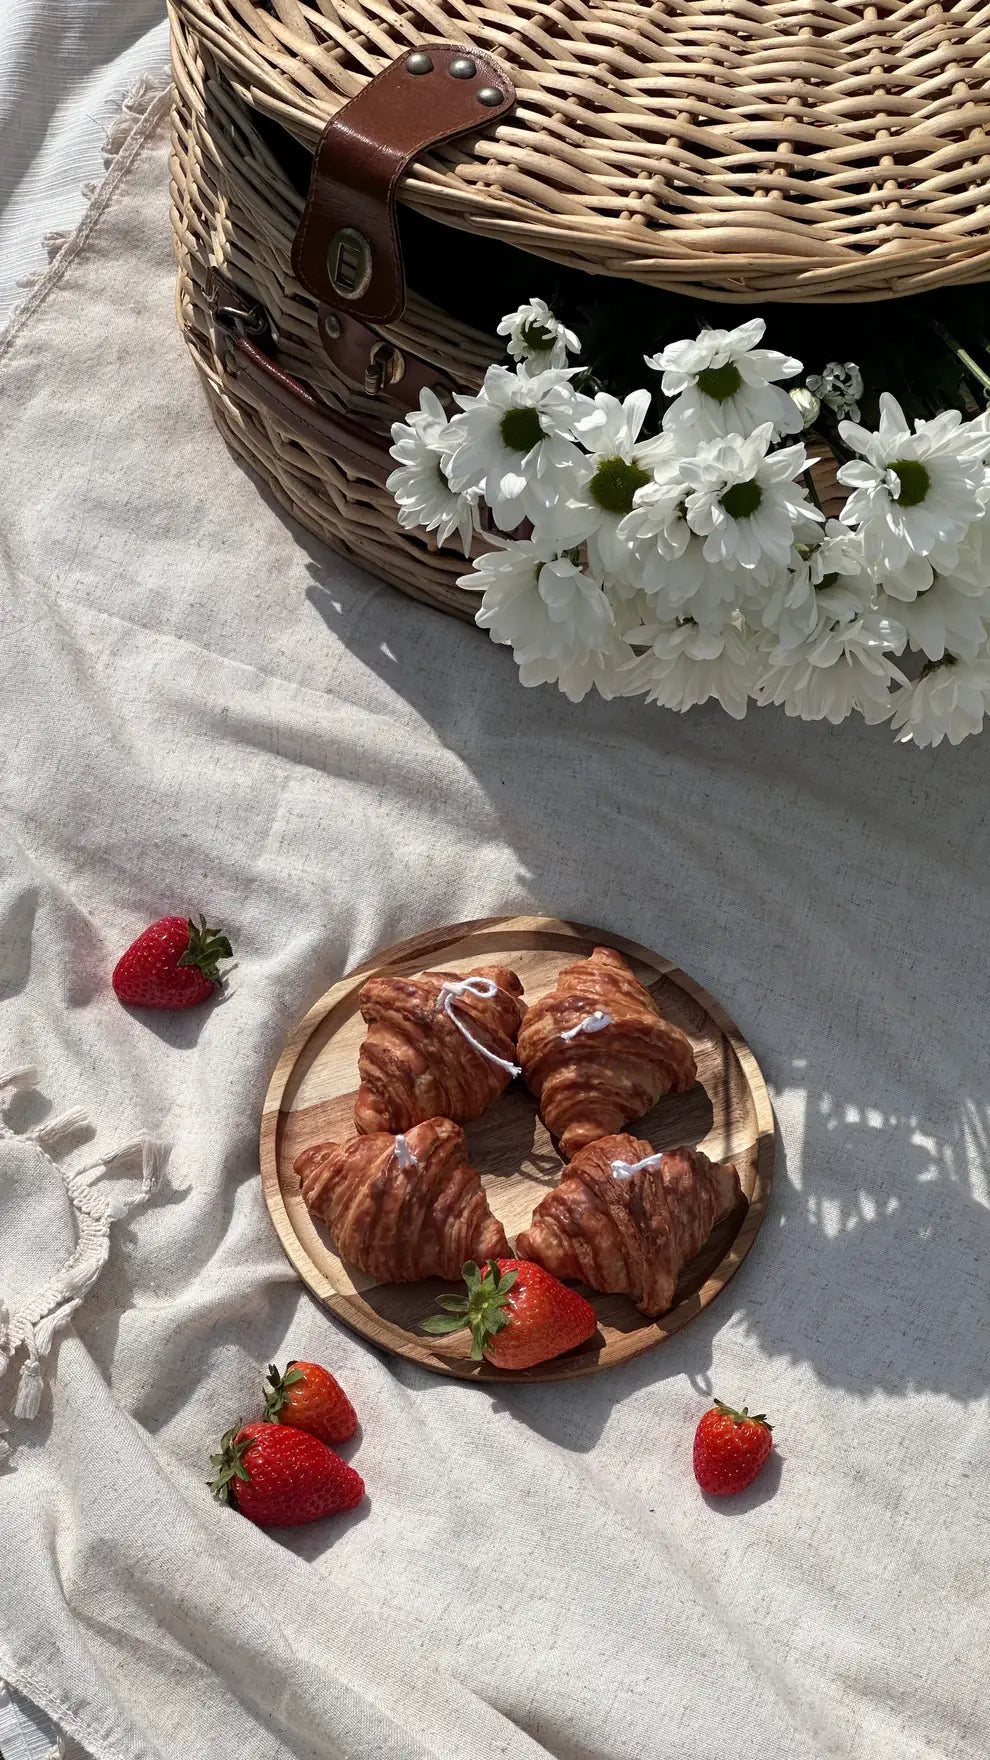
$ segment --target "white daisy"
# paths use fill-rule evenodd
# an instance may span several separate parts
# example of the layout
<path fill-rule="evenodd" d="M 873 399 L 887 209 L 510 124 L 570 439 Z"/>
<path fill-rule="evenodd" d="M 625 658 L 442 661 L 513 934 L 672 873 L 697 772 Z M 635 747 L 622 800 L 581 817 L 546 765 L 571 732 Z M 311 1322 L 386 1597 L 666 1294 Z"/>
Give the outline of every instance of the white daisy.
<path fill-rule="evenodd" d="M 681 713 L 714 697 L 735 720 L 743 718 L 760 670 L 760 657 L 742 629 L 730 623 L 720 630 L 703 629 L 690 618 L 648 627 L 629 635 L 630 641 L 649 640 L 649 649 L 626 668 L 622 695 L 646 695 L 646 700 Z"/>
<path fill-rule="evenodd" d="M 559 493 L 563 479 L 573 470 L 576 455 L 572 426 L 590 402 L 575 392 L 570 380 L 574 369 L 552 370 L 527 376 L 500 366 L 490 366 L 478 394 L 456 396 L 462 411 L 448 423 L 443 467 L 453 491 L 479 488 L 498 526 L 507 533 L 515 530 L 525 518 L 535 523 Z"/>
<path fill-rule="evenodd" d="M 660 623 L 689 615 L 705 627 L 722 628 L 751 583 L 744 570 L 706 561 L 703 540 L 692 531 L 685 518 L 687 490 L 676 456 L 655 466 L 653 480 L 635 493 L 633 510 L 618 525 L 618 539 L 630 544 L 634 560 L 632 567 L 642 591 L 650 596 L 654 618 Z"/>
<path fill-rule="evenodd" d="M 764 651 L 767 663 L 754 693 L 761 706 L 772 704 L 783 706 L 787 714 L 806 720 L 826 720 L 836 725 L 856 709 L 871 725 L 887 719 L 891 712 L 890 685 L 904 680 L 888 654 L 892 634 L 888 624 L 873 614 L 818 630 L 808 641 L 789 648 L 768 639 Z"/>
<path fill-rule="evenodd" d="M 919 594 L 907 597 L 898 591 L 896 580 L 877 593 L 877 609 L 901 632 L 898 648 L 908 644 L 932 661 L 941 661 L 947 652 L 959 659 L 972 659 L 985 646 L 990 620 L 990 590 L 985 586 L 976 586 L 964 579 L 936 575 L 931 586 Z"/>
<path fill-rule="evenodd" d="M 667 558 L 657 549 L 640 555 L 642 589 L 650 596 L 655 615 L 660 621 L 688 615 L 705 628 L 721 630 L 753 586 L 752 578 L 741 569 L 707 561 L 703 541 L 688 529 L 688 541 L 678 558 Z"/>
<path fill-rule="evenodd" d="M 943 571 L 959 581 L 965 580 L 974 586 L 981 588 L 990 581 L 990 518 L 987 513 L 987 505 L 990 500 L 990 478 L 985 475 L 985 479 L 978 492 L 985 512 L 968 530 L 965 537 L 957 547 L 952 567 L 944 566 Z"/>
<path fill-rule="evenodd" d="M 885 392 L 880 399 L 881 421 L 876 434 L 850 422 L 840 422 L 838 431 L 847 445 L 862 456 L 839 467 L 838 481 L 853 490 L 844 508 L 844 521 L 862 532 L 865 562 L 888 576 L 900 573 L 916 592 L 930 585 L 934 568 L 952 572 L 959 544 L 984 510 L 978 492 L 984 481 L 983 460 L 990 442 L 955 410 L 944 411 L 931 420 L 916 420 L 913 433 L 897 400 Z"/>
<path fill-rule="evenodd" d="M 801 361 L 775 351 L 756 347 L 765 333 L 765 321 L 757 317 L 730 330 L 705 329 L 694 339 L 671 343 L 656 356 L 646 357 L 646 365 L 663 374 L 662 390 L 675 401 L 664 417 L 663 427 L 668 430 L 693 429 L 699 438 L 748 433 L 767 422 L 781 435 L 798 433 L 804 420 L 791 398 L 775 381 L 792 377 L 801 370 Z"/>
<path fill-rule="evenodd" d="M 564 368 L 567 364 L 567 353 L 577 353 L 580 347 L 578 337 L 556 318 L 544 300 L 535 298 L 519 307 L 514 313 L 506 315 L 498 325 L 497 334 L 508 338 L 507 351 L 514 360 L 524 363 L 526 372 L 540 372 L 550 368 Z"/>
<path fill-rule="evenodd" d="M 636 492 L 650 484 L 652 470 L 659 461 L 673 457 L 673 443 L 665 436 L 641 441 L 639 436 L 652 401 L 648 391 L 639 389 L 622 401 L 605 392 L 598 393 L 575 423 L 575 435 L 584 450 L 569 477 L 565 493 L 561 493 L 543 523 L 555 533 L 562 547 L 587 542 L 591 570 L 635 588 L 639 578 L 635 545 L 620 533 L 621 522 L 632 510 Z"/>
<path fill-rule="evenodd" d="M 555 543 L 536 534 L 530 539 L 507 542 L 475 559 L 472 573 L 458 580 L 461 587 L 484 595 L 474 621 L 488 631 L 493 641 L 511 646 L 524 686 L 555 682 L 571 701 L 580 701 L 594 685 L 603 696 L 613 694 L 608 681 L 617 666 L 631 658 L 631 652 L 616 634 L 611 606 L 601 586 L 569 557 L 558 555 Z"/>
<path fill-rule="evenodd" d="M 616 633 L 626 643 L 633 637 L 643 646 L 643 627 L 659 622 L 655 603 L 641 590 L 635 590 L 620 586 L 613 581 L 605 581 L 604 589 L 611 605 Z M 626 655 L 627 660 L 631 657 L 631 653 Z"/>
<path fill-rule="evenodd" d="M 704 556 L 707 561 L 768 573 L 767 565 L 784 566 L 789 561 L 796 531 L 824 518 L 809 500 L 806 490 L 794 480 L 808 465 L 807 453 L 800 444 L 769 453 L 772 426 L 765 422 L 746 440 L 739 433 L 700 444 L 694 457 L 681 459 L 678 470 L 687 488 L 684 514 L 691 529 L 705 539 Z"/>
<path fill-rule="evenodd" d="M 456 493 L 451 489 L 442 464 L 448 418 L 436 395 L 427 387 L 421 393 L 419 410 L 411 412 L 405 421 L 393 424 L 391 455 L 401 467 L 389 474 L 386 485 L 399 507 L 398 524 L 405 529 L 421 528 L 437 532 L 437 544 L 444 545 L 456 530 L 465 556 L 469 553 L 472 535 L 477 528 L 476 510 L 480 492 L 475 488 Z"/>
<path fill-rule="evenodd" d="M 938 746 L 945 737 L 955 746 L 967 736 L 981 732 L 985 715 L 990 712 L 990 656 L 985 652 L 973 661 L 961 661 L 950 655 L 928 667 L 916 681 L 904 684 L 894 695 L 892 725 L 900 742 L 912 741 L 919 746 Z"/>
<path fill-rule="evenodd" d="M 745 615 L 756 626 L 772 631 L 781 648 L 794 648 L 821 630 L 864 614 L 871 608 L 873 584 L 863 571 L 858 537 L 836 519 L 827 521 L 824 533 L 797 543 L 788 568 L 779 572 L 767 587 L 752 587 L 744 606 Z"/>

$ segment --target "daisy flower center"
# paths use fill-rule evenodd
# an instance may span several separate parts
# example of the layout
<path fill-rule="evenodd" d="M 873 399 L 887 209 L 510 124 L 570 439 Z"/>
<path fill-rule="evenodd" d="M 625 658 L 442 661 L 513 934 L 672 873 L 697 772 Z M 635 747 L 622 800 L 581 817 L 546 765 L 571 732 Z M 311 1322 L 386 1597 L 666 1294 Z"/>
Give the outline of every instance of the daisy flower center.
<path fill-rule="evenodd" d="M 900 507 L 910 508 L 919 505 L 926 497 L 931 481 L 930 474 L 925 464 L 915 460 L 897 460 L 889 468 L 896 473 L 900 483 L 900 492 L 893 498 Z"/>
<path fill-rule="evenodd" d="M 515 407 L 505 411 L 500 422 L 500 432 L 503 443 L 508 450 L 526 454 L 543 439 L 543 432 L 538 411 L 532 407 Z"/>
<path fill-rule="evenodd" d="M 741 374 L 733 361 L 720 366 L 707 368 L 698 373 L 696 380 L 697 387 L 704 394 L 719 402 L 726 401 L 738 392 L 742 384 Z"/>
<path fill-rule="evenodd" d="M 720 498 L 721 505 L 730 517 L 737 520 L 752 516 L 760 507 L 763 497 L 763 492 L 760 484 L 755 478 L 732 485 Z"/>
<path fill-rule="evenodd" d="M 589 492 L 592 498 L 602 510 L 614 515 L 625 515 L 632 511 L 634 494 L 651 480 L 649 474 L 633 463 L 629 463 L 618 456 L 600 462 L 589 484 Z"/>
<path fill-rule="evenodd" d="M 529 320 L 523 326 L 520 333 L 520 337 L 525 346 L 533 353 L 546 353 L 552 348 L 555 338 L 554 332 L 544 325 L 534 320 Z"/>

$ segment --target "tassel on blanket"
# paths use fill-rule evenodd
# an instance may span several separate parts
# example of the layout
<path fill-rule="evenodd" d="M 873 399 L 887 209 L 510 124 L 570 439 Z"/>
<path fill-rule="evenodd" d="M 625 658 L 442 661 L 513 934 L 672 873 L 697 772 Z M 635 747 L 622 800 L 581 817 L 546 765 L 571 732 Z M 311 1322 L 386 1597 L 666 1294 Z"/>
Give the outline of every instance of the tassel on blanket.
<path fill-rule="evenodd" d="M 159 1190 L 163 1181 L 168 1155 L 168 1148 L 157 1140 L 142 1136 L 127 1143 L 107 1159 L 106 1166 L 111 1167 L 141 1155 L 141 1187 L 126 1203 L 126 1208 L 118 1207 L 114 1216 L 127 1214 L 142 1205 Z"/>
<path fill-rule="evenodd" d="M 24 1134 L 21 1140 L 33 1142 L 62 1183 L 74 1213 L 77 1241 L 67 1261 L 53 1277 L 12 1315 L 0 1300 L 0 1378 L 17 1350 L 25 1349 L 14 1408 L 14 1417 L 30 1421 L 39 1412 L 44 1383 L 44 1367 L 58 1333 L 66 1327 L 99 1276 L 109 1255 L 111 1224 L 143 1206 L 162 1184 L 168 1152 L 165 1145 L 142 1135 L 94 1159 L 81 1168 L 65 1169 L 50 1154 L 90 1121 L 84 1110 L 75 1108 Z M 98 1185 L 104 1174 L 136 1159 L 140 1166 L 140 1184 L 123 1196 Z M 35 1084 L 36 1072 L 25 1068 L 0 1076 L 0 1108 L 4 1089 Z M 10 1453 L 8 1444 L 0 1442 L 0 1461 Z M 3 1125 L 4 1134 L 11 1136 L 10 1126 Z"/>
<path fill-rule="evenodd" d="M 20 1066 L 0 1073 L 0 1134 L 8 1134 L 10 1129 L 5 1120 L 4 1116 L 16 1092 L 37 1088 L 38 1072 L 33 1066 Z"/>
<path fill-rule="evenodd" d="M 26 1133 L 27 1138 L 47 1150 L 61 1147 L 71 1137 L 91 1128 L 91 1120 L 84 1108 L 74 1108 L 50 1120 L 45 1121 Z"/>
<path fill-rule="evenodd" d="M 40 1407 L 42 1386 L 42 1370 L 37 1354 L 31 1354 L 22 1366 L 13 1414 L 15 1418 L 29 1420 L 37 1416 Z"/>
<path fill-rule="evenodd" d="M 0 1091 L 8 1088 L 17 1089 L 28 1087 L 36 1087 L 38 1079 L 38 1072 L 34 1066 L 22 1066 L 10 1070 L 0 1075 Z"/>
<path fill-rule="evenodd" d="M 103 1173 L 140 1157 L 141 1167 L 141 1185 L 134 1193 L 118 1201 L 109 1213 L 111 1221 L 115 1221 L 141 1207 L 160 1188 L 168 1156 L 168 1148 L 156 1140 L 142 1136 L 129 1141 L 112 1152 L 98 1158 L 65 1177 L 66 1189 L 77 1208 L 87 1210 L 94 1207 L 87 1200 L 95 1181 Z M 102 1202 L 94 1208 L 103 1208 Z"/>

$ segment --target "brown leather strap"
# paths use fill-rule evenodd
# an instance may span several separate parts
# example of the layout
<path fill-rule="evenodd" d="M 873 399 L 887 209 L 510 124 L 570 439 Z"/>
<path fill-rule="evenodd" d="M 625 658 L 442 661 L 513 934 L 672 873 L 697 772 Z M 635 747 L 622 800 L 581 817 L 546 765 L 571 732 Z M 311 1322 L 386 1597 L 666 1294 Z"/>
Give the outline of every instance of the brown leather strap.
<path fill-rule="evenodd" d="M 229 337 L 228 370 L 249 385 L 259 402 L 302 439 L 316 442 L 334 460 L 369 481 L 384 487 L 388 474 L 396 467 L 389 454 L 390 439 L 372 434 L 352 419 L 336 413 L 313 397 L 298 380 L 283 370 L 250 338 L 241 335 Z"/>
<path fill-rule="evenodd" d="M 375 331 L 352 316 L 321 306 L 319 314 L 319 334 L 327 355 L 343 378 L 353 387 L 370 396 L 381 397 L 406 410 L 418 407 L 422 389 L 429 386 L 445 405 L 453 410 L 453 394 L 460 388 L 450 376 L 430 363 L 378 335 Z"/>
<path fill-rule="evenodd" d="M 253 338 L 270 334 L 260 305 L 245 296 L 213 268 L 207 293 L 217 322 L 218 339 L 226 370 L 249 386 L 258 402 L 301 439 L 317 442 L 329 457 L 381 487 L 395 465 L 389 455 L 389 436 L 372 433 L 349 415 L 338 415 L 281 366 Z"/>
<path fill-rule="evenodd" d="M 326 126 L 315 155 L 307 204 L 293 247 L 292 266 L 298 281 L 322 303 L 372 322 L 387 323 L 400 316 L 405 300 L 405 281 L 395 213 L 396 187 L 410 160 L 430 146 L 495 125 L 515 103 L 515 90 L 503 69 L 490 55 L 461 45 L 431 43 L 405 53 L 371 80 Z"/>
<path fill-rule="evenodd" d="M 431 388 L 446 407 L 453 409 L 453 394 L 460 388 L 451 377 L 431 363 L 380 337 L 378 333 L 351 316 L 320 308 L 318 331 L 327 355 L 350 386 L 368 396 L 379 396 L 403 410 L 418 408 L 423 387 Z M 267 346 L 276 341 L 270 317 L 259 301 L 245 294 L 216 267 L 210 267 L 206 293 L 212 312 L 222 327 L 253 337 Z"/>

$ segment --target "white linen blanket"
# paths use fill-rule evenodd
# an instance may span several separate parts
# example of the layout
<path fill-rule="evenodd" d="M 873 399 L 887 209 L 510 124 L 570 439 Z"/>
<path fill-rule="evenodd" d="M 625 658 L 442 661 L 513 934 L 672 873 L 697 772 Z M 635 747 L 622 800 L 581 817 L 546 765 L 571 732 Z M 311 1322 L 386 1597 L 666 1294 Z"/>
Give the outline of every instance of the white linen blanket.
<path fill-rule="evenodd" d="M 569 705 L 551 690 L 522 691 L 507 653 L 346 566 L 285 520 L 221 445 L 175 327 L 162 129 L 122 160 L 112 190 L 0 356 L 0 1068 L 33 1063 L 52 1109 L 85 1108 L 95 1140 L 59 1151 L 67 1168 L 144 1133 L 172 1145 L 164 1188 L 111 1230 L 107 1265 L 53 1349 L 39 1415 L 10 1422 L 11 1461 L 0 1473 L 0 1675 L 97 1760 L 537 1760 L 878 1760 L 969 1760 L 990 1750 L 986 1685 L 988 1384 L 987 745 L 908 752 L 882 729 L 805 727 L 767 710 L 738 726 L 714 708 L 680 718 L 633 703 Z M 621 1370 L 570 1385 L 493 1390 L 445 1382 L 371 1351 L 308 1298 L 281 1252 L 261 1197 L 255 1137 L 267 1079 L 291 1024 L 337 976 L 387 942 L 436 924 L 517 908 L 599 923 L 668 952 L 724 1001 L 759 1055 L 775 1096 L 781 1139 L 771 1215 L 728 1293 L 673 1341 Z M 368 1501 L 348 1518 L 271 1536 L 211 1502 L 204 1482 L 218 1434 L 254 1406 L 266 1363 L 292 1355 L 328 1362 L 358 1406 Z M 205 910 L 234 937 L 239 964 L 225 1002 L 183 1017 L 122 1010 L 108 986 L 114 959 L 138 929 L 164 911 Z M 718 1508 L 702 1499 L 691 1476 L 692 1430 L 712 1391 L 772 1415 L 779 1459 L 749 1495 Z M 20 1210 L 0 1242 L 0 1281 L 45 1265 L 52 1241 Z M 0 1141 L 0 1201 L 15 1162 L 23 1194 L 24 1149 Z M 30 1129 L 41 1108 L 21 1095 L 10 1123 Z M 0 1383 L 7 1418 L 18 1384 L 13 1367 Z"/>
<path fill-rule="evenodd" d="M 23 295 L 19 284 L 45 267 L 45 250 L 53 251 L 60 237 L 77 225 L 84 207 L 83 187 L 103 176 L 102 145 L 125 94 L 141 77 L 164 69 L 168 59 L 168 31 L 163 0 L 0 0 L 0 328 Z"/>

